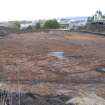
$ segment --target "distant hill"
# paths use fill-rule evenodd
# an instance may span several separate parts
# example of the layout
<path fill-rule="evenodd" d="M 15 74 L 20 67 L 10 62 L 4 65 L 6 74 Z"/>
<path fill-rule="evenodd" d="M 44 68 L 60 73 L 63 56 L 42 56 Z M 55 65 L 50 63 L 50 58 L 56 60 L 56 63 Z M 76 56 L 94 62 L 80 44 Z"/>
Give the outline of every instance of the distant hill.
<path fill-rule="evenodd" d="M 70 17 L 60 18 L 62 19 L 75 21 L 81 20 L 86 21 L 88 18 L 88 16 L 82 16 L 80 17 Z"/>

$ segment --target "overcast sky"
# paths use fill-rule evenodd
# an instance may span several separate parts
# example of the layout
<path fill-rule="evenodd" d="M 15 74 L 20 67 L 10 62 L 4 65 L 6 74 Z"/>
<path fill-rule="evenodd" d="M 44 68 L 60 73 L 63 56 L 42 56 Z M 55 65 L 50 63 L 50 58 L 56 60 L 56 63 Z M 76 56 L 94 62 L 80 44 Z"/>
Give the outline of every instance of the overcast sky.
<path fill-rule="evenodd" d="M 27 20 L 44 19 L 55 18 L 62 17 L 79 16 L 89 16 L 93 15 L 96 10 L 101 10 L 104 14 L 105 12 L 105 0 L 0 0 L 0 21 L 17 20 Z"/>

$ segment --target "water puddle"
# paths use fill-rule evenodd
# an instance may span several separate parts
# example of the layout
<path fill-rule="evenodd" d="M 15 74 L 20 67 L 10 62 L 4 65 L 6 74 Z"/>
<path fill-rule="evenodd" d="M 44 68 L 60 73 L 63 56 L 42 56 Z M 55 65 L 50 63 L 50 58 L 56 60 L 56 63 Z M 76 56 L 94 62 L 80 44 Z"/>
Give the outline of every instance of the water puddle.
<path fill-rule="evenodd" d="M 97 70 L 95 71 L 100 72 L 104 72 L 105 74 L 105 67 L 99 67 L 95 69 Z"/>
<path fill-rule="evenodd" d="M 52 56 L 62 59 L 64 58 L 64 52 L 49 52 L 48 55 L 51 56 Z"/>

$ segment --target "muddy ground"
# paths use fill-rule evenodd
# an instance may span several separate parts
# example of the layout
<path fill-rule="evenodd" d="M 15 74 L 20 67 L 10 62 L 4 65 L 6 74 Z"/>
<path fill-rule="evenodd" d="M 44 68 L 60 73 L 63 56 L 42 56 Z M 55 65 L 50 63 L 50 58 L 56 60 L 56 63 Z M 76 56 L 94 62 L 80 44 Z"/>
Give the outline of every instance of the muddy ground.
<path fill-rule="evenodd" d="M 81 33 L 72 32 L 54 31 L 51 31 L 47 32 L 39 32 L 20 34 L 14 34 L 8 35 L 4 37 L 0 37 L 0 78 L 1 82 L 0 87 L 3 90 L 15 92 L 20 91 L 25 93 L 28 92 L 35 94 L 38 94 L 42 96 L 51 95 L 49 96 L 63 95 L 73 97 L 77 95 L 80 90 L 84 91 L 96 93 L 96 94 L 105 98 L 105 73 L 103 72 L 98 72 L 97 73 L 96 68 L 101 67 L 105 67 L 105 37 L 96 35 Z M 61 59 L 56 57 L 51 56 L 47 53 L 55 51 L 54 52 L 60 51 L 64 52 L 64 58 Z"/>

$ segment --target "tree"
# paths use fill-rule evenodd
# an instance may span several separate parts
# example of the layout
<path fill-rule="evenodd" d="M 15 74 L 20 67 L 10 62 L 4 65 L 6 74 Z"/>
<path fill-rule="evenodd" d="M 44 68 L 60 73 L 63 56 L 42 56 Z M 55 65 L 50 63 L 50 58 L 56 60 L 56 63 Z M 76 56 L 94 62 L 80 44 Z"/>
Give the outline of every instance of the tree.
<path fill-rule="evenodd" d="M 16 21 L 14 23 L 14 27 L 16 27 L 16 29 L 20 29 L 20 22 Z"/>
<path fill-rule="evenodd" d="M 102 11 L 98 10 L 97 9 L 96 14 L 97 14 L 101 16 L 102 16 Z"/>
<path fill-rule="evenodd" d="M 89 24 L 93 23 L 94 19 L 94 16 L 90 17 L 88 17 L 87 22 L 87 24 Z"/>
<path fill-rule="evenodd" d="M 44 25 L 44 28 L 51 29 L 56 29 L 60 27 L 60 25 L 57 21 L 56 19 L 52 20 L 47 20 Z"/>
<path fill-rule="evenodd" d="M 98 20 L 100 20 L 100 18 L 103 18 L 102 12 L 99 10 L 97 10 L 95 14 L 96 15 L 91 16 L 93 17 L 88 17 L 87 22 L 87 24 L 90 24 Z"/>

